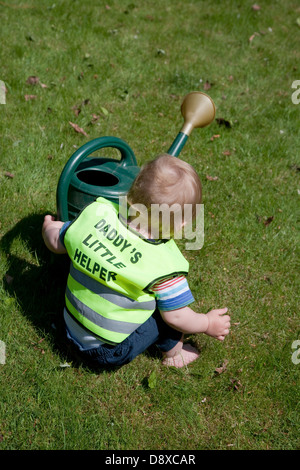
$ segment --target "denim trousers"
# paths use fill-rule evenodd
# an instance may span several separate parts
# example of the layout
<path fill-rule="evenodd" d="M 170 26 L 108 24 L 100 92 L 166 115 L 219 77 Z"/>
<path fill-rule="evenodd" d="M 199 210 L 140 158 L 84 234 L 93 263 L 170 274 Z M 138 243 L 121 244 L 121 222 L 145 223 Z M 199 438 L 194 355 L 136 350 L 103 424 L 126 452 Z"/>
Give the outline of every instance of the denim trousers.
<path fill-rule="evenodd" d="M 137 356 L 145 351 L 151 346 L 155 344 L 161 352 L 166 352 L 172 349 L 181 339 L 182 333 L 172 328 L 164 322 L 159 311 L 157 309 L 149 319 L 138 328 L 122 342 L 116 345 L 112 345 L 104 344 L 98 347 L 84 351 L 80 350 L 77 342 L 67 332 L 67 336 L 81 358 L 89 363 L 100 366 L 120 366 L 130 362 Z"/>

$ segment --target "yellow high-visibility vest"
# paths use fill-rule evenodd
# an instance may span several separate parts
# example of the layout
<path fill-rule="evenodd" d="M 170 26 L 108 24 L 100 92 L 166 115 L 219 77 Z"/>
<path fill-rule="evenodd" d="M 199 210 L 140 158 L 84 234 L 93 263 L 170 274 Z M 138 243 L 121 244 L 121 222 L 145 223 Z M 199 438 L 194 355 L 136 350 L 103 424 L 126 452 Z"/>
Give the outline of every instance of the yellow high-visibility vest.
<path fill-rule="evenodd" d="M 80 324 L 106 343 L 113 344 L 120 343 L 150 317 L 156 308 L 155 295 L 146 289 L 160 279 L 188 273 L 189 264 L 182 254 L 173 240 L 153 242 L 141 237 L 138 233 L 133 231 L 119 218 L 119 206 L 103 198 L 99 198 L 87 206 L 69 226 L 65 232 L 64 243 L 71 261 L 71 266 L 68 278 L 65 298 L 67 310 Z"/>

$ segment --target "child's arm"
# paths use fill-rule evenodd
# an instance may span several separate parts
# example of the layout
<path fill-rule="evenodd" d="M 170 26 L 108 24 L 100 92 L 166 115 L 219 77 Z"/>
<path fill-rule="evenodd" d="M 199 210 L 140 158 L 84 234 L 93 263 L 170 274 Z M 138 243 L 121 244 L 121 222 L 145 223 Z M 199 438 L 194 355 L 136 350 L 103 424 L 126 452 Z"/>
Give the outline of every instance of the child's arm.
<path fill-rule="evenodd" d="M 42 230 L 42 234 L 45 244 L 49 250 L 57 254 L 63 254 L 67 252 L 60 240 L 59 235 L 61 227 L 64 225 L 64 222 L 59 221 L 55 221 L 54 217 L 50 215 L 46 215 L 44 219 Z"/>
<path fill-rule="evenodd" d="M 171 326 L 171 327 L 184 333 L 194 334 L 199 333 L 204 333 L 217 339 L 223 341 L 225 337 L 229 332 L 230 324 L 230 316 L 226 315 L 227 308 L 212 310 L 206 314 L 200 314 L 195 312 L 188 306 L 176 310 L 168 311 L 162 311 L 160 312 L 165 322 Z"/>

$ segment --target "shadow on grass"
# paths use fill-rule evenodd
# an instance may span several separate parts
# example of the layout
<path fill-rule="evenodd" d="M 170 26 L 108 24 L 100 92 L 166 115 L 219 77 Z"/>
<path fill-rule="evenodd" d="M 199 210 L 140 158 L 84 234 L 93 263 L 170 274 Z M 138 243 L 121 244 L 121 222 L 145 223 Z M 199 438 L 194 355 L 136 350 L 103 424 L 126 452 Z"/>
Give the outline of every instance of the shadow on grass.
<path fill-rule="evenodd" d="M 3 284 L 7 293 L 16 299 L 23 314 L 34 326 L 40 335 L 46 335 L 52 343 L 52 347 L 67 361 L 71 362 L 76 367 L 81 366 L 97 370 L 89 364 L 82 362 L 81 358 L 75 354 L 71 346 L 66 340 L 63 319 L 64 297 L 66 283 L 69 270 L 69 259 L 67 255 L 56 255 L 52 253 L 45 247 L 41 233 L 42 226 L 45 214 L 32 214 L 18 222 L 2 239 L 0 245 L 1 251 L 7 257 L 8 267 Z M 98 373 L 105 369 L 97 368 Z M 22 247 L 18 249 L 17 244 Z"/>
<path fill-rule="evenodd" d="M 18 222 L 2 239 L 0 243 L 1 252 L 6 256 L 8 263 L 8 269 L 3 284 L 8 294 L 16 299 L 23 314 L 33 325 L 40 335 L 46 335 L 52 343 L 53 350 L 63 357 L 64 361 L 71 362 L 74 367 L 83 367 L 98 373 L 105 371 L 116 371 L 123 366 L 108 367 L 104 368 L 84 361 L 75 351 L 66 338 L 63 318 L 64 296 L 70 262 L 67 255 L 56 255 L 50 252 L 44 244 L 41 233 L 44 218 L 44 214 L 32 214 Z M 153 346 L 143 354 L 153 357 L 157 356 L 157 349 Z M 18 243 L 21 247 L 18 253 Z"/>

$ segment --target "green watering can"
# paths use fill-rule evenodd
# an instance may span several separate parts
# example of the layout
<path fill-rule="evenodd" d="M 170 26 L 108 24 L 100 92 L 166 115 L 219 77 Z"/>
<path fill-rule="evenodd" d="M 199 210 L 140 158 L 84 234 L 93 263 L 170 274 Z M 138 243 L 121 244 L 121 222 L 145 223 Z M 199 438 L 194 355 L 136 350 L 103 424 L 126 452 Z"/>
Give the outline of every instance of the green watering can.
<path fill-rule="evenodd" d="M 140 171 L 133 151 L 125 141 L 116 137 L 107 136 L 94 139 L 80 147 L 70 158 L 62 171 L 57 188 L 57 210 L 58 220 L 66 221 L 74 219 L 85 206 L 100 196 L 118 203 L 120 197 L 127 194 L 135 178 Z M 184 119 L 184 124 L 167 153 L 175 157 L 179 155 L 193 129 L 208 126 L 215 118 L 215 105 L 209 96 L 201 92 L 192 92 L 185 96 L 181 106 L 181 112 Z M 103 148 L 116 148 L 120 153 L 120 160 L 101 157 L 89 157 L 92 153 Z"/>

